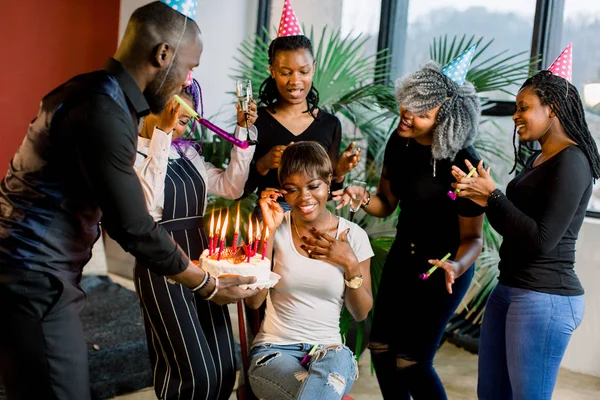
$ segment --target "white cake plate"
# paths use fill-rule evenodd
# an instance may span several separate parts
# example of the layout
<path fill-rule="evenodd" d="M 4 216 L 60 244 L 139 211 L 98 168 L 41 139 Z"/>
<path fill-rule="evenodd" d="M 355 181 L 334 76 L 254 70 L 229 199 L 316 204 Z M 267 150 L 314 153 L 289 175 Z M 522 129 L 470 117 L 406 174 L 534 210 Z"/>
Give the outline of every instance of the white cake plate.
<path fill-rule="evenodd" d="M 279 275 L 273 272 L 270 272 L 270 276 L 268 280 L 258 281 L 253 284 L 247 285 L 240 285 L 241 288 L 252 289 L 257 289 L 255 288 L 261 289 L 270 288 L 274 286 L 279 281 L 280 277 Z"/>

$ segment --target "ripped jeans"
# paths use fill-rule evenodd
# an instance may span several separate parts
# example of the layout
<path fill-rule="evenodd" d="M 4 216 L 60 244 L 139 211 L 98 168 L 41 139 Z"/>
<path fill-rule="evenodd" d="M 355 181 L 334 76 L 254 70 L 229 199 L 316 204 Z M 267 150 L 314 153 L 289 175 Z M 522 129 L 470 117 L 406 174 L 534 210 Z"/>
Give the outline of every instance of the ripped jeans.
<path fill-rule="evenodd" d="M 312 348 L 313 344 L 297 344 L 289 345 L 261 344 L 252 348 L 250 355 L 249 368 L 248 373 L 250 386 L 257 397 L 264 400 L 283 399 L 327 400 L 340 399 L 348 393 L 358 376 L 358 369 L 353 352 L 345 344 L 319 346 L 306 367 L 299 364 Z"/>

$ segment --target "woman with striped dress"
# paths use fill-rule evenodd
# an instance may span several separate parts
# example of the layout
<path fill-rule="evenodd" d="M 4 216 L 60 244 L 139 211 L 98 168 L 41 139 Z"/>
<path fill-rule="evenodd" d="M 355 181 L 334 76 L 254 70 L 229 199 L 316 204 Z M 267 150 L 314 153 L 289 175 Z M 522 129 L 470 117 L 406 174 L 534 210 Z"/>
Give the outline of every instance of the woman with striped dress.
<path fill-rule="evenodd" d="M 143 314 L 156 396 L 160 399 L 228 399 L 234 387 L 236 372 L 233 334 L 227 306 L 220 306 L 201 297 L 183 286 L 156 274 L 137 262 L 134 273 L 136 290 Z M 199 151 L 199 146 L 190 140 L 181 139 L 192 119 L 188 113 L 174 101 L 159 115 L 150 114 L 145 120 L 138 142 L 138 155 L 135 166 L 144 190 L 149 211 L 153 218 L 166 229 L 192 260 L 197 260 L 209 242 L 202 222 L 208 193 L 231 199 L 239 198 L 242 194 L 254 151 L 254 145 L 244 150 L 234 146 L 227 169 L 223 170 L 204 160 Z M 242 112 L 238 105 L 236 136 L 242 140 L 256 138 L 256 128 L 252 125 L 256 119 L 256 104 L 251 104 L 247 113 Z M 193 84 L 185 88 L 180 96 L 197 111 L 201 101 L 201 94 L 199 84 L 194 80 Z M 192 133 L 197 122 L 193 121 Z"/>

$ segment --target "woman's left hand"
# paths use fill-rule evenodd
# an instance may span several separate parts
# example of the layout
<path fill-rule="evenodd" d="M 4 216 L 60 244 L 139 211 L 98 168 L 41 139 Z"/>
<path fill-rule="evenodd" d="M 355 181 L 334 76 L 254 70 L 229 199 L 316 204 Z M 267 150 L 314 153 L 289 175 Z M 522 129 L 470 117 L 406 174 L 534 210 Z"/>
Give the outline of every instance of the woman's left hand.
<path fill-rule="evenodd" d="M 258 116 L 257 111 L 257 104 L 255 100 L 248 103 L 248 109 L 245 113 L 242 109 L 239 103 L 236 104 L 237 116 L 237 124 L 244 128 L 249 128 L 253 126 Z M 246 127 L 246 120 L 248 125 Z"/>
<path fill-rule="evenodd" d="M 309 253 L 309 258 L 325 261 L 337 266 L 341 266 L 346 269 L 354 265 L 358 266 L 359 263 L 347 239 L 349 228 L 342 232 L 339 240 L 315 228 L 311 228 L 312 238 L 302 237 L 303 243 L 301 247 Z"/>
<path fill-rule="evenodd" d="M 461 189 L 457 195 L 459 197 L 464 197 L 468 198 L 477 204 L 483 207 L 487 205 L 487 202 L 490 195 L 497 187 L 490 174 L 491 167 L 486 170 L 483 165 L 483 161 L 481 160 L 478 165 L 477 170 L 472 177 L 467 178 L 463 170 L 454 165 L 452 168 L 452 173 L 457 181 L 451 185 L 456 189 Z M 464 161 L 469 171 L 475 167 L 467 160 Z"/>
<path fill-rule="evenodd" d="M 355 152 L 356 142 L 351 142 L 347 148 L 343 151 L 338 159 L 337 164 L 335 167 L 335 176 L 338 178 L 342 178 L 354 168 L 360 161 L 361 149 L 357 148 Z"/>
<path fill-rule="evenodd" d="M 459 264 L 451 260 L 447 260 L 443 262 L 437 259 L 433 260 L 428 260 L 429 264 L 436 265 L 445 271 L 445 275 L 446 287 L 449 294 L 452 294 L 452 287 L 457 277 L 457 271 L 459 271 Z"/>

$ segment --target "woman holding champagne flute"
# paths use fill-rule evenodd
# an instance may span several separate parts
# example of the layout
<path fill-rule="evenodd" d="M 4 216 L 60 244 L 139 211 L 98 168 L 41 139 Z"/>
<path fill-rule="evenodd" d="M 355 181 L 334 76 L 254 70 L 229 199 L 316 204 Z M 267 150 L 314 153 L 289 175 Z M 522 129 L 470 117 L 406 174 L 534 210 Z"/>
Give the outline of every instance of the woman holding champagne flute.
<path fill-rule="evenodd" d="M 472 145 L 478 128 L 480 109 L 479 99 L 472 84 L 453 74 L 449 76 L 436 63 L 429 63 L 422 69 L 398 81 L 396 95 L 400 108 L 400 124 L 388 141 L 385 152 L 383 169 L 376 194 L 351 186 L 342 191 L 334 192 L 334 200 L 340 201 L 339 208 L 350 203 L 354 190 L 361 190 L 361 208 L 368 214 L 382 218 L 390 215 L 400 206 L 396 237 L 388 255 L 378 289 L 369 346 L 380 388 L 385 399 L 446 399 L 445 390 L 433 366 L 433 360 L 446 326 L 469 286 L 473 275 L 473 265 L 482 248 L 483 208 L 462 199 L 453 200 L 448 194 L 454 181 L 452 173 L 452 160 L 474 160 L 475 165 L 479 158 Z M 433 264 L 439 267 L 436 272 L 426 274 Z M 469 59 L 468 51 L 460 60 Z"/>

